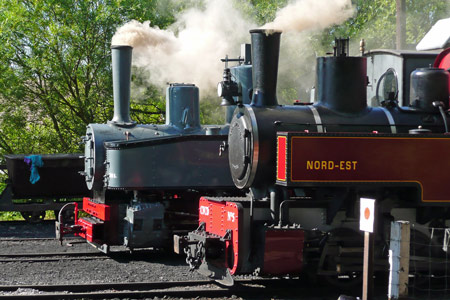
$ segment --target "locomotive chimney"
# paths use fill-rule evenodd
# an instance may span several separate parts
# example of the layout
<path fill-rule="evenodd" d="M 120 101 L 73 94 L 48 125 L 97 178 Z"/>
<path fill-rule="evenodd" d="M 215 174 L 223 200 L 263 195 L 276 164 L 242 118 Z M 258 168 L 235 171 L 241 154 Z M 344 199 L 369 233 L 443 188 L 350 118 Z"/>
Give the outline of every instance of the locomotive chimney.
<path fill-rule="evenodd" d="M 121 126 L 131 126 L 136 123 L 130 119 L 130 93 L 131 71 L 132 46 L 116 45 L 111 46 L 112 53 L 112 65 L 113 85 L 114 107 L 114 114 L 113 118 L 109 123 Z"/>
<path fill-rule="evenodd" d="M 278 105 L 276 94 L 277 78 L 281 31 L 277 31 L 261 29 L 256 29 L 254 30 L 250 30 L 252 43 L 251 47 L 252 67 L 253 92 L 251 105 L 259 107 L 270 106 L 274 106 Z"/>

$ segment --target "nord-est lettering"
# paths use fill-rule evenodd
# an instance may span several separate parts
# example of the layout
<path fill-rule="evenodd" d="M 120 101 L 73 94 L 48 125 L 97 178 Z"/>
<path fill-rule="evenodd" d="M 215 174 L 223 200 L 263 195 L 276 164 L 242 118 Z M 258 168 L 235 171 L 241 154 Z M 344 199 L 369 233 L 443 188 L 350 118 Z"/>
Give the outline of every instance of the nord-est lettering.
<path fill-rule="evenodd" d="M 310 160 L 306 161 L 306 169 L 309 170 L 329 170 L 350 171 L 355 171 L 357 167 L 358 161 L 340 160 L 342 161 L 322 160 Z"/>

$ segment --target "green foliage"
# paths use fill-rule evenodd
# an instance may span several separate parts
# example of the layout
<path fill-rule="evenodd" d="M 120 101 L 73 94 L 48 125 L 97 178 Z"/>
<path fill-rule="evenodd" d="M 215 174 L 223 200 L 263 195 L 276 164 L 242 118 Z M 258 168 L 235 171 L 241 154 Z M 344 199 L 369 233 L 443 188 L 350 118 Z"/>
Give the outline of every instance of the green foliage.
<path fill-rule="evenodd" d="M 277 11 L 291 1 L 285 0 L 250 0 L 248 3 L 244 2 L 236 2 L 245 13 L 249 15 L 255 20 L 257 24 L 262 25 L 266 23 L 274 20 Z"/>
<path fill-rule="evenodd" d="M 111 118 L 113 111 L 109 44 L 117 27 L 132 19 L 143 20 L 151 19 L 153 24 L 162 27 L 166 26 L 174 21 L 173 13 L 177 6 L 159 1 L 136 1 L 114 0 L 89 1 L 79 0 L 72 1 L 56 0 L 40 1 L 26 0 L 0 0 L 0 101 L 0 154 L 11 153 L 51 153 L 79 151 L 77 140 L 84 133 L 86 125 L 94 122 L 103 123 Z M 133 105 L 131 112 L 133 117 L 140 122 L 154 122 L 159 120 L 162 112 L 161 96 L 149 87 L 146 100 L 152 105 L 145 105 L 142 101 Z"/>
<path fill-rule="evenodd" d="M 4 212 L 0 212 L 0 221 L 24 221 L 24 219 L 21 214 L 20 212 L 16 212 L 2 211 Z M 47 210 L 49 211 L 46 211 L 45 220 L 55 220 L 55 212 L 51 210 Z"/>
<path fill-rule="evenodd" d="M 202 99 L 200 103 L 201 108 L 200 109 L 200 120 L 201 124 L 224 124 L 226 112 L 225 107 L 220 106 L 220 99 L 216 97 L 212 98 Z"/>
<path fill-rule="evenodd" d="M 366 49 L 386 48 L 395 49 L 396 33 L 396 1 L 388 0 L 376 0 L 372 1 L 358 0 L 352 0 L 353 4 L 356 8 L 356 14 L 350 19 L 343 24 L 329 28 L 326 32 L 318 34 L 314 36 L 314 42 L 321 55 L 332 48 L 334 37 L 350 37 L 354 42 L 354 52 L 358 51 L 359 39 L 364 38 L 366 42 Z M 420 41 L 429 29 L 440 19 L 448 17 L 449 4 L 448 0 L 406 0 L 406 43 L 409 48 L 414 48 L 416 44 Z"/>
<path fill-rule="evenodd" d="M 6 212 L 2 211 L 4 212 L 0 212 L 0 221 L 22 221 L 24 220 L 20 213 L 21 212 Z"/>

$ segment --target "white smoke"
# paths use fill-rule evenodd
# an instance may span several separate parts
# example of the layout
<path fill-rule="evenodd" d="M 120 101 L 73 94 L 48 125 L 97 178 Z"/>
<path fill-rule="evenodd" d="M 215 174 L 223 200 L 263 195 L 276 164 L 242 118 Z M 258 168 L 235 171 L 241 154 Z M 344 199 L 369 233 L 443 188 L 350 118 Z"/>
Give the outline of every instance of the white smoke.
<path fill-rule="evenodd" d="M 309 40 L 310 34 L 334 25 L 342 23 L 353 15 L 355 11 L 350 0 L 297 0 L 291 2 L 286 6 L 278 11 L 274 21 L 263 25 L 262 28 L 270 30 L 280 30 L 283 32 L 281 40 L 278 82 L 278 101 L 283 104 L 292 104 L 292 100 L 300 100 L 303 102 L 310 102 L 309 93 L 315 82 L 315 55 L 314 50 Z"/>
<path fill-rule="evenodd" d="M 130 45 L 134 47 L 133 54 L 133 65 L 148 70 L 149 83 L 163 87 L 169 82 L 192 83 L 197 85 L 203 95 L 215 89 L 220 80 L 224 64 L 219 60 L 228 54 L 232 57 L 238 56 L 241 43 L 250 42 L 249 30 L 258 27 L 233 6 L 233 1 L 227 0 L 204 0 L 204 8 L 192 8 L 184 11 L 170 28 L 163 30 L 156 27 L 151 27 L 150 21 L 142 23 L 135 21 L 131 21 L 118 29 L 112 40 L 112 45 Z M 286 31 L 298 31 L 320 29 L 343 21 L 353 14 L 353 9 L 350 0 L 298 0 L 292 2 L 278 12 L 275 21 L 262 26 L 266 28 L 279 29 Z M 298 57 L 288 57 L 280 56 L 280 73 L 286 68 L 291 67 L 304 62 Z M 298 50 L 305 38 L 281 43 L 287 47 L 291 44 Z M 294 51 L 298 56 L 300 51 Z M 293 51 L 284 51 L 285 54 Z"/>
<path fill-rule="evenodd" d="M 220 60 L 228 54 L 235 56 L 239 56 L 239 44 L 249 41 L 248 29 L 257 27 L 245 18 L 242 14 L 232 6 L 231 0 L 211 0 L 206 2 L 205 10 L 194 8 L 185 11 L 169 29 L 165 30 L 150 27 L 150 21 L 142 23 L 132 21 L 119 28 L 113 38 L 112 44 L 124 44 L 133 46 L 133 64 L 138 67 L 144 68 L 148 70 L 150 82 L 160 86 L 165 86 L 167 82 L 192 83 L 196 84 L 202 92 L 216 87 L 221 75 L 224 65 Z"/>
<path fill-rule="evenodd" d="M 266 24 L 261 28 L 281 30 L 285 32 L 290 31 L 301 32 L 299 31 L 314 29 L 314 30 L 327 28 L 332 25 L 340 24 L 353 15 L 355 11 L 350 0 L 298 0 L 289 4 L 285 7 L 281 9 L 276 13 L 276 17 L 274 21 Z"/>

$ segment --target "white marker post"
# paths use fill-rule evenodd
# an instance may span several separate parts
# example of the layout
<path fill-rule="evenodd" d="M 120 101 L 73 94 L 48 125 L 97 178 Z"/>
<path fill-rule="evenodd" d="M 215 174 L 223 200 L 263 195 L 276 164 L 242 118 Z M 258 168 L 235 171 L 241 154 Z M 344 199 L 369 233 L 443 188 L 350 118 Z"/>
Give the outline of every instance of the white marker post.
<path fill-rule="evenodd" d="M 388 299 L 392 300 L 395 299 L 408 299 L 408 285 L 410 250 L 410 223 L 406 221 L 397 221 L 391 223 L 390 247 L 389 254 L 390 271 L 389 278 Z"/>
<path fill-rule="evenodd" d="M 360 198 L 360 230 L 365 231 L 364 240 L 364 249 L 363 284 L 363 291 L 362 300 L 373 300 L 373 272 L 374 250 L 374 235 L 373 237 L 375 214 L 375 199 L 364 198 Z"/>

